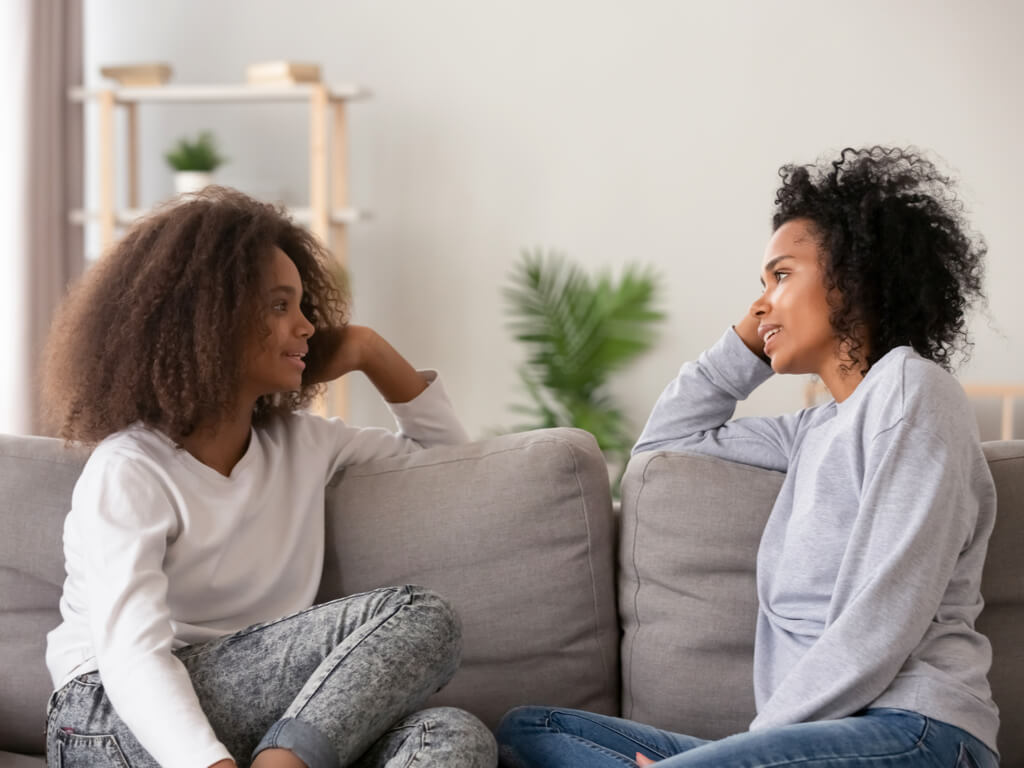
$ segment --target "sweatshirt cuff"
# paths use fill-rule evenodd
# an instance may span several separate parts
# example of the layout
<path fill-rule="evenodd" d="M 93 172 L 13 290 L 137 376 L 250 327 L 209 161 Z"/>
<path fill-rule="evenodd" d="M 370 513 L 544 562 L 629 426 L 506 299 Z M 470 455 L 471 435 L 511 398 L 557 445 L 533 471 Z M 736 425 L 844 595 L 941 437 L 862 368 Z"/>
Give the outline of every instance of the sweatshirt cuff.
<path fill-rule="evenodd" d="M 403 403 L 389 403 L 388 406 L 402 433 L 418 441 L 424 441 L 431 444 L 440 443 L 462 443 L 469 442 L 469 437 L 459 421 L 446 391 L 442 378 L 436 370 L 425 369 L 417 371 L 428 383 L 427 388 L 410 401 Z"/>
<path fill-rule="evenodd" d="M 759 386 L 769 379 L 774 373 L 772 367 L 756 354 L 750 350 L 731 326 L 715 344 L 704 352 L 704 363 L 722 374 L 721 379 L 728 382 L 737 400 L 744 400 Z"/>

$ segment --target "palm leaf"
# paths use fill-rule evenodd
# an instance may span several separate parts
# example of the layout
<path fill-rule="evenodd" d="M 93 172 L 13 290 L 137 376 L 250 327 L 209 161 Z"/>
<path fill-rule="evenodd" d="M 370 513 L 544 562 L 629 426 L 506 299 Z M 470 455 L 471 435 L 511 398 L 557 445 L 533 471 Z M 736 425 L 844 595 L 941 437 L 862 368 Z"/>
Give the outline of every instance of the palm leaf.
<path fill-rule="evenodd" d="M 607 271 L 592 279 L 579 267 L 568 262 L 562 254 L 525 251 L 509 277 L 505 292 L 510 330 L 527 348 L 527 361 L 519 373 L 533 405 L 516 409 L 537 419 L 536 426 L 576 426 L 592 432 L 607 455 L 625 456 L 632 442 L 623 414 L 604 391 L 609 376 L 650 348 L 654 341 L 653 326 L 663 318 L 663 313 L 653 307 L 657 299 L 657 278 L 651 270 L 629 265 L 616 283 Z"/>

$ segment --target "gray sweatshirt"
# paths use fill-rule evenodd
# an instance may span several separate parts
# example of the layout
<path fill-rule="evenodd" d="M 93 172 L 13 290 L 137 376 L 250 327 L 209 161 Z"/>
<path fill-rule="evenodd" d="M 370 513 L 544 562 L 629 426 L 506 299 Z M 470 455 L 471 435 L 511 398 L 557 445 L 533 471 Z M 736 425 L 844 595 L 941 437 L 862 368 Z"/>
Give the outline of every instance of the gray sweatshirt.
<path fill-rule="evenodd" d="M 876 363 L 849 398 L 780 417 L 731 419 L 736 405 L 773 373 L 731 329 L 695 363 L 687 363 L 659 399 L 633 452 L 660 450 L 695 452 L 788 473 L 761 538 L 757 561 L 758 616 L 754 660 L 754 684 L 757 713 L 750 730 L 850 715 L 870 706 L 908 709 L 962 728 L 996 750 L 998 715 L 986 676 L 991 662 L 991 644 L 973 627 L 983 605 L 979 584 L 996 508 L 994 484 L 980 446 L 972 411 L 958 382 L 944 370 L 907 347 L 894 348 Z"/>

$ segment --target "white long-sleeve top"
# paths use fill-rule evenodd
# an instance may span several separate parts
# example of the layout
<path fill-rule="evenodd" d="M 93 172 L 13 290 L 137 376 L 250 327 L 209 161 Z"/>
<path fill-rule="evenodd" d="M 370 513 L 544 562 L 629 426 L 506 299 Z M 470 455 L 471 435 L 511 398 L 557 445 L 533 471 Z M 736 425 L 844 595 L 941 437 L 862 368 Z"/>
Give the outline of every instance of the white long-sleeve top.
<path fill-rule="evenodd" d="M 462 443 L 468 439 L 435 372 L 424 372 L 430 386 L 412 402 L 390 405 L 400 431 L 349 427 L 341 421 L 300 412 L 280 417 L 251 432 L 248 448 L 228 477 L 203 464 L 160 432 L 138 425 L 108 436 L 91 454 L 75 487 L 63 534 L 67 576 L 60 605 L 63 622 L 48 635 L 46 661 L 56 689 L 76 676 L 98 670 L 112 705 L 140 742 L 166 768 L 203 768 L 231 756 L 213 731 L 199 705 L 187 672 L 171 650 L 215 638 L 310 607 L 318 590 L 325 547 L 325 485 L 340 467 L 442 444 Z"/>
<path fill-rule="evenodd" d="M 908 709 L 967 730 L 995 750 L 999 719 L 986 676 L 992 660 L 989 641 L 974 628 L 983 603 L 979 587 L 996 509 L 994 484 L 979 443 L 975 421 L 963 390 L 950 374 L 907 347 L 896 347 L 875 363 L 849 398 L 781 417 L 731 419 L 736 405 L 773 373 L 731 329 L 695 362 L 686 364 L 662 394 L 634 451 L 667 449 L 698 452 L 787 473 L 762 536 L 757 559 L 758 616 L 754 660 L 754 684 L 757 714 L 750 729 L 845 717 L 870 706 Z"/>

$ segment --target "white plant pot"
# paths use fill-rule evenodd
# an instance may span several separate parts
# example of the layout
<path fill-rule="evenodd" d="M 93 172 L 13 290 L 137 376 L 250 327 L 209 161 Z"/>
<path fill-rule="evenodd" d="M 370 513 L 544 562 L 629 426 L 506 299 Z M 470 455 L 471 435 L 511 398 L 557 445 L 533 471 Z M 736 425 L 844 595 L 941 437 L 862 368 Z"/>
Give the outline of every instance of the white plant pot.
<path fill-rule="evenodd" d="M 188 195 L 196 193 L 213 182 L 213 174 L 209 172 L 195 171 L 178 171 L 174 175 L 175 190 L 178 195 Z"/>

